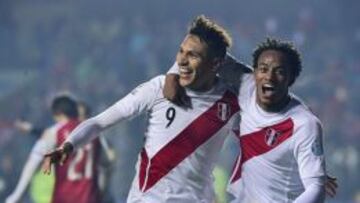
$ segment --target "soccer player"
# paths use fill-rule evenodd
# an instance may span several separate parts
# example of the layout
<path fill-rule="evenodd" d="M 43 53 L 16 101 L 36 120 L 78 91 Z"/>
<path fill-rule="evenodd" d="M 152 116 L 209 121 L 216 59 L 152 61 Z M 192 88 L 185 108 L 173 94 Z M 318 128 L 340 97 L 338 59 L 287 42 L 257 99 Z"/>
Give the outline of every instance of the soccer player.
<path fill-rule="evenodd" d="M 100 192 L 98 188 L 97 179 L 98 172 L 96 166 L 99 155 L 99 141 L 92 142 L 76 151 L 62 166 L 55 166 L 55 184 L 52 197 L 52 203 L 71 203 L 75 202 L 80 203 L 97 203 L 101 202 L 100 196 Z M 45 153 L 59 146 L 72 130 L 79 124 L 77 104 L 73 99 L 67 96 L 59 96 L 53 100 L 51 108 L 56 124 L 45 130 L 40 138 L 34 146 L 24 167 L 19 181 L 13 193 L 6 199 L 6 203 L 15 203 L 20 201 L 25 192 L 32 177 L 43 160 Z"/>
<path fill-rule="evenodd" d="M 326 179 L 322 140 L 322 130 L 321 123 L 311 111 L 293 94 L 289 92 L 289 88 L 295 81 L 301 70 L 301 62 L 299 53 L 290 43 L 273 39 L 269 39 L 257 48 L 253 54 L 254 74 L 247 74 L 240 70 L 232 74 L 220 75 L 224 78 L 234 77 L 238 77 L 241 82 L 238 101 L 241 109 L 240 138 L 241 153 L 234 168 L 229 190 L 235 197 L 234 202 L 304 202 L 308 203 L 315 202 L 323 202 L 325 194 L 324 182 Z M 331 196 L 335 195 L 337 185 L 334 179 L 328 177 L 326 185 L 327 192 Z M 167 78 L 171 86 L 177 86 L 172 84 L 174 80 Z M 246 68 L 243 64 L 238 64 L 242 69 Z M 177 72 L 171 69 L 170 73 Z M 163 92 L 172 92 L 170 89 Z M 174 97 L 173 92 L 169 97 Z M 236 81 L 233 78 L 228 81 Z M 226 68 L 221 69 L 226 72 Z"/>
<path fill-rule="evenodd" d="M 257 47 L 253 54 L 253 60 L 254 74 L 245 75 L 240 87 L 239 102 L 241 109 L 240 138 L 241 153 L 235 167 L 229 190 L 236 198 L 233 202 L 293 202 L 314 203 L 323 202 L 325 197 L 325 189 L 324 185 L 326 177 L 324 152 L 323 151 L 321 122 L 300 99 L 288 90 L 299 75 L 302 69 L 300 54 L 291 43 L 274 39 L 268 39 Z"/>
<path fill-rule="evenodd" d="M 192 23 L 185 38 L 181 44 L 176 59 L 180 69 L 180 85 L 184 87 L 191 100 L 193 108 L 184 108 L 176 106 L 164 98 L 162 91 L 165 80 L 165 76 L 158 76 L 139 86 L 129 94 L 99 115 L 88 120 L 79 125 L 71 134 L 62 147 L 48 155 L 47 161 L 44 165 L 45 172 L 48 172 L 50 162 L 58 162 L 66 158 L 70 152 L 93 138 L 91 132 L 103 130 L 118 122 L 144 112 L 148 113 L 148 125 L 145 135 L 144 147 L 139 155 L 135 177 L 127 201 L 132 202 L 181 202 L 185 203 L 192 202 L 214 202 L 214 193 L 212 185 L 212 171 L 218 154 L 226 137 L 238 123 L 238 104 L 237 97 L 228 86 L 216 77 L 216 69 L 224 58 L 227 48 L 231 43 L 231 39 L 222 27 L 203 16 L 199 16 Z"/>

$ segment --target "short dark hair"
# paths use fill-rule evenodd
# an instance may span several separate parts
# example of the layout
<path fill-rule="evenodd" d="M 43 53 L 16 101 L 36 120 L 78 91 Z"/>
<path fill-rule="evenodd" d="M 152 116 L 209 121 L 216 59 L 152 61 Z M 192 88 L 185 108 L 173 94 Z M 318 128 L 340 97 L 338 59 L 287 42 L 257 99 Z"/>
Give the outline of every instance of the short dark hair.
<path fill-rule="evenodd" d="M 213 57 L 217 57 L 224 58 L 228 47 L 231 47 L 232 43 L 232 39 L 227 31 L 222 27 L 213 21 L 203 15 L 200 15 L 195 18 L 191 24 L 188 30 L 188 34 L 196 35 L 197 36 L 207 44 L 210 49 L 212 53 L 211 53 Z"/>
<path fill-rule="evenodd" d="M 78 113 L 77 104 L 76 100 L 66 95 L 62 95 L 54 98 L 51 107 L 52 113 L 56 115 L 57 114 L 63 114 L 72 119 L 78 118 Z"/>
<path fill-rule="evenodd" d="M 271 50 L 279 51 L 283 53 L 286 57 L 287 62 L 292 66 L 290 70 L 292 76 L 290 80 L 289 86 L 291 86 L 299 75 L 302 70 L 302 67 L 301 56 L 299 52 L 293 44 L 293 43 L 289 41 L 285 41 L 278 39 L 268 37 L 265 41 L 260 43 L 253 52 L 252 57 L 253 55 L 253 66 L 255 70 L 257 67 L 258 60 L 260 56 L 264 51 Z"/>

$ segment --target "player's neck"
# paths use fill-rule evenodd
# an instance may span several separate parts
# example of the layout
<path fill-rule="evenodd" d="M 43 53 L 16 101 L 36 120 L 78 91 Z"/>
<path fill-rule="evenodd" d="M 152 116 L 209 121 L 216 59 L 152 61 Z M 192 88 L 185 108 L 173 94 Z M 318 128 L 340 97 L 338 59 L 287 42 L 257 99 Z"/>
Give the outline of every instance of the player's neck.
<path fill-rule="evenodd" d="M 277 113 L 282 111 L 289 103 L 291 99 L 290 95 L 288 93 L 286 96 L 277 103 L 271 105 L 267 105 L 263 104 L 257 100 L 258 105 L 265 111 L 271 113 Z"/>

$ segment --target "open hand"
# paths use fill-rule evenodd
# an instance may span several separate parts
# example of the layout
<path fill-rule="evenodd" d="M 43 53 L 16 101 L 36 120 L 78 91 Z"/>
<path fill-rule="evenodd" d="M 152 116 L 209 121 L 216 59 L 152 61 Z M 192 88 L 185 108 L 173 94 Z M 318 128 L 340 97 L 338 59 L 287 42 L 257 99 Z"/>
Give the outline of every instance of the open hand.
<path fill-rule="evenodd" d="M 184 88 L 185 87 L 180 86 L 179 81 L 178 75 L 174 74 L 168 74 L 166 75 L 165 84 L 163 90 L 164 97 L 175 104 L 179 106 L 187 108 L 191 108 L 191 101 L 186 92 Z"/>
<path fill-rule="evenodd" d="M 51 152 L 47 153 L 44 157 L 44 161 L 42 167 L 44 174 L 50 174 L 51 172 L 51 165 L 54 164 L 58 164 L 62 165 L 73 151 L 73 147 L 71 143 L 66 142 L 60 147 Z"/>
<path fill-rule="evenodd" d="M 337 180 L 337 178 L 335 177 L 333 177 L 329 175 L 327 175 L 325 185 L 326 194 L 330 196 L 330 197 L 334 197 L 335 196 L 337 191 L 336 191 L 338 187 Z"/>

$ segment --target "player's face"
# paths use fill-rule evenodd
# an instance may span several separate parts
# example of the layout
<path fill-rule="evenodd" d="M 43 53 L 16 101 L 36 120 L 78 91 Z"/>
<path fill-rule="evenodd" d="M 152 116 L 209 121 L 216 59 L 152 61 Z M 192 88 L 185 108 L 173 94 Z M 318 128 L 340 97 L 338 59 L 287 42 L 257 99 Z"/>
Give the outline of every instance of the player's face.
<path fill-rule="evenodd" d="M 213 66 L 210 57 L 208 57 L 208 47 L 206 43 L 200 40 L 200 38 L 195 35 L 187 35 L 181 45 L 179 50 L 177 54 L 176 60 L 179 67 L 179 81 L 180 85 L 184 87 L 188 87 L 195 90 L 199 90 L 206 89 L 214 71 L 212 70 Z"/>
<path fill-rule="evenodd" d="M 263 109 L 271 111 L 275 110 L 279 110 L 284 107 L 287 103 L 288 99 L 288 91 L 289 83 L 291 75 L 290 70 L 291 66 L 287 62 L 285 56 L 282 52 L 274 50 L 267 50 L 260 55 L 254 72 L 256 84 L 257 102 Z"/>

